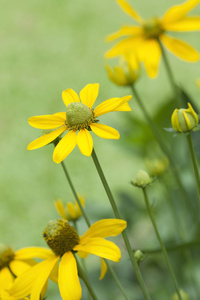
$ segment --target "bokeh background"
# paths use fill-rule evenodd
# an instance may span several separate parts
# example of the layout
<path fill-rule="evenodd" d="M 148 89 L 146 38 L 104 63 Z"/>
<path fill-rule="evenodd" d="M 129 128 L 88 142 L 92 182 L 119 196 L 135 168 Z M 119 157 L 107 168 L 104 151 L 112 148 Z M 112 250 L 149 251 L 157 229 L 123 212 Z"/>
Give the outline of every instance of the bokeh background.
<path fill-rule="evenodd" d="M 133 23 L 132 19 L 122 11 L 116 1 L 100 1 L 96 0 L 72 1 L 63 0 L 57 1 L 22 0 L 12 1 L 1 0 L 0 18 L 2 25 L 0 29 L 1 48 L 0 53 L 0 94 L 1 98 L 0 107 L 1 140 L 0 155 L 0 188 L 1 194 L 0 217 L 0 242 L 10 245 L 16 250 L 22 247 L 33 246 L 45 246 L 42 236 L 42 232 L 48 221 L 58 217 L 53 202 L 60 197 L 64 201 L 73 201 L 74 199 L 61 167 L 52 161 L 53 145 L 32 151 L 26 151 L 27 144 L 39 136 L 42 132 L 29 126 L 27 121 L 30 116 L 53 113 L 66 110 L 60 95 L 64 89 L 71 88 L 78 92 L 88 83 L 100 83 L 100 91 L 96 105 L 105 100 L 116 96 L 120 97 L 131 93 L 130 89 L 117 87 L 109 81 L 104 65 L 115 61 L 105 61 L 104 54 L 112 45 L 105 42 L 106 36 L 118 30 L 121 25 Z M 101 117 L 101 122 L 116 128 L 121 134 L 121 140 L 104 140 L 94 136 L 94 146 L 113 193 L 116 198 L 122 215 L 129 222 L 128 233 L 134 249 L 156 248 L 158 244 L 145 210 L 141 191 L 129 185 L 139 168 L 145 168 L 144 160 L 146 153 L 156 151 L 150 135 L 142 114 L 133 97 L 130 102 L 133 112 L 118 112 Z M 65 161 L 79 195 L 85 194 L 86 200 L 86 209 L 89 217 L 93 223 L 102 218 L 114 217 L 91 158 L 83 157 L 77 147 Z M 136 86 L 150 114 L 164 127 L 170 127 L 170 114 L 173 110 L 168 104 L 173 96 L 165 69 L 161 60 L 159 75 L 153 80 L 148 78 L 142 66 L 141 76 Z M 154 299 L 169 299 L 174 290 L 161 255 L 149 255 L 141 267 L 148 287 Z M 176 81 L 186 90 L 198 109 L 199 107 L 200 90 L 194 82 L 200 75 L 200 63 L 190 64 L 180 60 L 168 52 L 168 56 Z M 99 259 L 88 256 L 87 265 L 90 278 L 99 299 L 123 299 L 108 273 L 103 281 L 99 281 L 100 267 Z M 158 184 L 150 187 L 150 196 L 156 207 L 158 224 L 163 238 L 169 241 L 176 239 L 171 222 L 170 214 L 166 213 L 165 198 L 166 189 Z M 127 257 L 121 237 L 113 239 L 121 248 L 123 255 L 120 264 L 113 265 L 121 281 L 132 299 L 143 299 L 138 285 Z M 162 16 L 169 7 L 183 1 L 165 0 L 137 1 L 129 0 L 142 17 Z M 200 51 L 199 32 L 171 34 L 188 42 Z M 187 267 L 180 270 L 181 259 L 176 271 L 182 273 L 181 285 L 193 296 L 193 292 L 188 279 Z M 59 299 L 57 286 L 50 282 L 47 299 Z M 78 225 L 81 234 L 87 229 L 84 220 L 79 220 Z M 185 171 L 185 186 L 189 181 L 192 190 L 193 179 Z M 200 6 L 193 10 L 192 15 L 200 15 Z M 173 143 L 172 139 L 163 129 L 163 135 Z M 89 299 L 85 289 L 83 299 Z M 180 156 L 184 153 L 184 149 L 178 149 Z M 196 276 L 200 275 L 200 270 L 196 269 Z M 177 260 L 177 256 L 172 254 L 172 259 Z"/>

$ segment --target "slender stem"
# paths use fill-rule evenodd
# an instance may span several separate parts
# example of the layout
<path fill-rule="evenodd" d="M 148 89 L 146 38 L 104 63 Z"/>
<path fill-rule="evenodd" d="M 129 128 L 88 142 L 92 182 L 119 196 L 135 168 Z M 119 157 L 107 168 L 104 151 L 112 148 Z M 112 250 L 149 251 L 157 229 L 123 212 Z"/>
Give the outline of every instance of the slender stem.
<path fill-rule="evenodd" d="M 133 252 L 127 235 L 126 231 L 125 229 L 122 233 L 123 238 L 134 270 L 139 283 L 144 296 L 146 300 L 150 300 L 151 299 L 147 289 L 144 282 L 143 278 Z M 103 172 L 95 152 L 93 148 L 92 156 L 93 160 L 93 161 L 103 185 L 111 205 L 115 216 L 116 218 L 121 219 L 121 217 L 114 199 Z"/>
<path fill-rule="evenodd" d="M 160 40 L 158 38 L 158 43 L 159 43 L 162 55 L 163 60 L 164 62 L 168 77 L 169 81 L 173 91 L 175 100 L 179 107 L 181 104 L 181 100 L 180 93 L 175 82 L 174 76 L 168 60 L 165 49 L 162 44 Z"/>
<path fill-rule="evenodd" d="M 97 298 L 93 289 L 92 286 L 91 286 L 89 281 L 85 274 L 85 273 L 82 268 L 77 258 L 76 260 L 78 268 L 78 271 L 80 276 L 83 280 L 85 284 L 86 285 L 89 292 L 93 300 L 98 300 L 98 298 Z"/>
<path fill-rule="evenodd" d="M 67 179 L 73 193 L 76 200 L 77 201 L 80 208 L 83 216 L 88 227 L 92 226 L 91 225 L 91 224 L 88 217 L 87 216 L 81 203 L 79 199 L 75 189 L 68 172 L 66 167 L 64 163 L 65 162 L 61 162 L 61 164 Z M 109 272 L 110 270 L 111 275 L 113 278 L 115 282 L 125 299 L 128 300 L 128 298 L 125 291 L 117 277 L 114 271 L 107 261 L 105 261 L 107 265 Z"/>
<path fill-rule="evenodd" d="M 170 151 L 166 145 L 164 141 L 162 136 L 158 130 L 154 122 L 143 104 L 141 99 L 139 95 L 134 86 L 134 85 L 131 86 L 133 94 L 145 117 L 152 131 L 152 132 L 165 155 L 168 157 L 170 163 L 171 169 L 171 170 L 178 185 L 183 199 L 184 199 L 185 203 L 190 211 L 190 213 L 194 221 L 199 219 L 197 213 L 192 205 L 188 201 L 187 193 L 182 183 L 178 172 L 176 166 L 176 164 Z"/>
<path fill-rule="evenodd" d="M 186 135 L 189 148 L 192 161 L 194 171 L 195 175 L 196 182 L 198 191 L 199 199 L 200 201 L 200 179 L 198 167 L 196 158 L 193 144 L 192 137 L 191 133 L 190 133 Z M 199 203 L 200 205 L 200 202 Z"/>
<path fill-rule="evenodd" d="M 151 209 L 147 195 L 146 190 L 146 188 L 142 188 L 143 193 L 147 210 L 153 226 L 158 240 L 160 244 L 161 250 L 162 248 L 163 255 L 164 257 L 168 268 L 173 282 L 175 287 L 175 289 L 180 300 L 182 300 L 182 298 L 180 294 L 180 290 L 178 287 L 178 286 L 175 274 L 170 262 L 165 246 L 162 240 L 157 227 L 154 217 L 152 213 Z"/>

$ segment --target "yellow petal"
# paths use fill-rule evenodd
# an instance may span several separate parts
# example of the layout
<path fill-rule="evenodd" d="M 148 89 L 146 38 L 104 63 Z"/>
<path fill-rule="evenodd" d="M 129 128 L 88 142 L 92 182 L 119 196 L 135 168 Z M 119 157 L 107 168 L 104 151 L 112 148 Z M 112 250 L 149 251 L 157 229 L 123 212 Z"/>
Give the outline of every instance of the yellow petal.
<path fill-rule="evenodd" d="M 92 108 L 92 107 L 96 100 L 99 92 L 99 84 L 95 83 L 96 84 L 89 84 L 84 87 L 80 92 L 80 96 L 81 102 L 90 108 Z"/>
<path fill-rule="evenodd" d="M 80 207 L 77 201 L 75 202 L 77 213 L 80 217 L 82 214 Z M 85 196 L 79 197 L 81 196 L 78 196 L 81 204 L 84 209 L 85 203 Z"/>
<path fill-rule="evenodd" d="M 88 158 L 91 154 L 93 149 L 93 140 L 91 136 L 91 135 L 87 129 L 81 129 L 78 134 L 77 137 L 77 144 L 82 154 L 88 156 Z"/>
<path fill-rule="evenodd" d="M 98 117 L 102 115 L 110 112 L 117 111 L 117 108 L 121 107 L 123 104 L 128 102 L 132 97 L 133 96 L 128 95 L 121 98 L 112 98 L 104 101 L 94 109 L 95 117 Z"/>
<path fill-rule="evenodd" d="M 109 126 L 101 124 L 93 123 L 91 125 L 90 123 L 91 130 L 98 136 L 105 139 L 119 139 L 120 137 L 119 132 L 113 128 Z"/>
<path fill-rule="evenodd" d="M 40 137 L 32 142 L 27 146 L 27 150 L 32 150 L 40 148 L 50 143 L 54 140 L 60 135 L 67 129 L 66 126 L 62 126 L 62 127 L 55 130 L 51 132 Z"/>
<path fill-rule="evenodd" d="M 64 112 L 60 112 L 62 113 L 58 113 L 51 115 L 46 115 L 30 117 L 28 121 L 28 122 L 32 127 L 42 129 L 53 129 L 64 125 L 65 123 L 66 117 L 66 113 Z"/>
<path fill-rule="evenodd" d="M 182 19 L 172 23 L 166 25 L 166 30 L 171 31 L 189 31 L 200 30 L 200 17 L 186 17 Z"/>
<path fill-rule="evenodd" d="M 4 287 L 2 288 L 6 289 L 10 289 L 14 280 L 13 276 L 7 267 L 3 267 L 5 268 L 1 269 L 0 274 L 0 288 Z"/>
<path fill-rule="evenodd" d="M 54 267 L 57 263 L 59 259 L 60 258 L 55 256 L 46 260 L 39 264 L 43 264 L 40 267 L 41 272 L 38 275 L 36 279 L 35 277 L 34 284 L 32 287 L 30 300 L 36 300 L 40 299 L 40 295 L 50 275 L 50 274 Z"/>
<path fill-rule="evenodd" d="M 80 102 L 78 94 L 72 89 L 67 89 L 62 92 L 62 97 L 63 101 L 66 106 L 70 103 L 76 102 Z"/>
<path fill-rule="evenodd" d="M 117 0 L 120 5 L 124 11 L 136 20 L 136 21 L 141 22 L 142 20 L 141 18 L 135 10 L 124 0 Z"/>
<path fill-rule="evenodd" d="M 76 145 L 76 131 L 72 130 L 70 130 L 61 140 L 57 145 L 54 151 L 53 155 L 53 159 L 55 163 L 59 163 L 65 159 L 72 151 Z"/>
<path fill-rule="evenodd" d="M 42 277 L 48 268 L 49 272 L 50 271 L 59 259 L 59 257 L 53 256 L 52 257 L 47 259 L 48 260 L 43 261 L 32 267 L 25 272 L 23 274 L 16 278 L 12 287 L 9 291 L 11 295 L 16 297 L 17 298 L 22 298 L 28 295 L 32 292 L 32 288 L 35 286 L 35 282 L 41 274 Z M 46 279 L 46 281 L 48 277 L 47 275 Z M 37 300 L 39 299 L 38 297 Z"/>
<path fill-rule="evenodd" d="M 117 262 L 119 261 L 121 257 L 121 253 L 119 248 L 112 242 L 99 237 L 93 237 L 95 238 L 88 239 L 86 244 L 80 244 L 80 243 L 73 248 L 73 250 L 77 251 L 81 251 L 92 254 Z"/>
<path fill-rule="evenodd" d="M 25 260 L 33 258 L 39 258 L 44 259 L 48 258 L 55 255 L 54 254 L 50 249 L 39 247 L 26 247 L 28 248 L 23 248 L 15 252 L 15 259 L 20 260 Z"/>
<path fill-rule="evenodd" d="M 161 54 L 161 50 L 159 45 L 157 41 L 152 39 L 150 40 L 146 40 L 146 41 L 141 49 L 140 47 L 140 60 L 143 61 L 148 75 L 149 77 L 154 78 L 157 76 L 158 70 Z"/>
<path fill-rule="evenodd" d="M 142 33 L 142 28 L 138 26 L 123 26 L 119 31 L 115 33 L 110 35 L 111 36 L 108 36 L 106 40 L 109 41 L 111 41 L 123 36 L 134 35 L 141 35 Z"/>
<path fill-rule="evenodd" d="M 182 41 L 165 35 L 161 35 L 161 40 L 166 47 L 174 54 L 178 56 L 180 58 L 190 62 L 194 62 L 199 60 L 199 54 L 194 48 Z"/>
<path fill-rule="evenodd" d="M 54 206 L 55 204 L 56 209 L 61 217 L 65 219 L 67 219 L 67 218 L 64 206 L 61 200 L 61 199 L 56 200 L 58 201 L 54 201 Z"/>
<path fill-rule="evenodd" d="M 85 234 L 81 237 L 81 241 L 86 241 L 86 239 L 94 237 L 101 237 L 103 238 L 111 236 L 116 236 L 120 234 L 126 227 L 127 226 L 127 222 L 123 220 L 119 219 L 103 219 L 101 220 L 96 222 L 90 226 L 90 227 Z"/>
<path fill-rule="evenodd" d="M 107 271 L 107 266 L 104 260 L 105 259 L 100 258 L 101 260 L 101 272 L 99 280 L 100 278 L 100 280 L 103 279 Z"/>
<path fill-rule="evenodd" d="M 49 276 L 50 279 L 55 282 L 58 283 L 58 263 L 60 262 L 57 262 L 53 268 Z"/>
<path fill-rule="evenodd" d="M 107 58 L 110 58 L 115 57 L 121 55 L 125 55 L 129 53 L 135 53 L 137 50 L 138 45 L 145 39 L 141 36 L 132 36 L 128 38 L 126 38 L 118 43 L 105 54 L 106 59 Z"/>
<path fill-rule="evenodd" d="M 67 202 L 67 209 L 68 213 L 72 219 L 76 219 L 77 215 L 76 211 L 75 206 L 73 203 L 69 202 L 68 204 Z"/>
<path fill-rule="evenodd" d="M 72 253 L 71 252 L 67 252 L 62 256 L 60 264 L 59 269 L 58 283 L 61 296 L 63 300 L 79 300 L 81 299 L 82 291 L 81 286 L 79 280 L 77 266 L 76 261 Z"/>
<path fill-rule="evenodd" d="M 10 262 L 10 268 L 15 275 L 16 276 L 18 277 L 20 275 L 26 271 L 30 268 L 31 268 L 31 265 L 23 261 L 15 260 L 14 260 Z M 32 261 L 32 266 L 36 264 L 37 263 L 32 260 L 31 263 Z"/>
<path fill-rule="evenodd" d="M 162 23 L 165 24 L 171 23 L 175 21 L 179 20 L 182 18 L 200 2 L 199 0 L 190 0 L 178 5 L 172 7 L 167 11 L 162 19 Z"/>
<path fill-rule="evenodd" d="M 132 111 L 132 110 L 128 103 L 125 103 L 115 109 L 114 111 Z"/>

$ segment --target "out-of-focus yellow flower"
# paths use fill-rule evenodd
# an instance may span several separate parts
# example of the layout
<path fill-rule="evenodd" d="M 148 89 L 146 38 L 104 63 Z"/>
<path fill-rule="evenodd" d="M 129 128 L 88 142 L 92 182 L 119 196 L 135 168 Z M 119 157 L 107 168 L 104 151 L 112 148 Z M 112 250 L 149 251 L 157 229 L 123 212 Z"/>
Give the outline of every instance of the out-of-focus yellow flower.
<path fill-rule="evenodd" d="M 180 293 L 182 300 L 189 300 L 189 298 L 188 294 L 181 289 L 180 292 Z M 171 299 L 174 300 L 179 300 L 180 299 L 178 295 L 177 294 L 176 292 L 175 295 L 174 293 Z"/>
<path fill-rule="evenodd" d="M 159 63 L 161 55 L 161 50 L 158 39 L 169 50 L 181 59 L 191 62 L 199 61 L 199 53 L 194 48 L 182 41 L 165 34 L 169 31 L 179 32 L 200 30 L 200 17 L 194 16 L 187 16 L 187 13 L 193 9 L 199 2 L 199 0 L 191 0 L 187 1 L 182 4 L 171 7 L 164 15 L 162 18 L 154 17 L 148 20 L 143 20 L 133 8 L 124 0 L 118 0 L 119 3 L 124 11 L 132 17 L 138 24 L 138 26 L 124 26 L 117 32 L 108 37 L 108 41 L 110 41 L 123 37 L 123 39 L 109 51 L 106 53 L 106 57 L 109 58 L 121 55 L 126 55 L 126 53 L 135 53 L 139 60 L 143 62 L 149 76 L 153 78 L 157 75 Z"/>
<path fill-rule="evenodd" d="M 186 132 L 190 131 L 195 127 L 198 125 L 199 118 L 198 117 L 198 116 L 192 107 L 190 103 L 188 103 L 188 108 L 186 109 L 175 109 L 171 117 L 171 121 L 173 129 L 181 133 L 182 132 Z"/>
<path fill-rule="evenodd" d="M 137 172 L 136 177 L 136 178 L 130 182 L 135 186 L 141 188 L 145 188 L 145 187 L 153 182 L 153 180 L 146 171 L 145 171 L 141 169 Z"/>
<path fill-rule="evenodd" d="M 200 87 L 200 79 L 197 79 L 196 82 L 197 86 Z"/>
<path fill-rule="evenodd" d="M 75 201 L 75 204 L 71 202 L 68 202 L 66 206 L 66 208 L 63 204 L 61 200 L 62 199 L 58 199 L 58 200 L 54 202 L 54 204 L 57 210 L 61 217 L 69 221 L 73 221 L 78 219 L 82 214 L 82 213 L 77 201 Z M 81 197 L 79 197 L 81 204 L 84 208 L 85 202 L 85 197 L 83 196 Z"/>
<path fill-rule="evenodd" d="M 132 85 L 138 78 L 140 74 L 140 66 L 138 60 L 137 60 L 135 55 L 132 57 L 131 57 L 127 55 L 125 57 L 121 56 L 119 66 L 115 66 L 113 69 L 113 71 L 107 64 L 106 66 L 107 72 L 109 77 L 111 81 L 120 86 L 125 86 Z"/>
<path fill-rule="evenodd" d="M 32 268 L 16 279 L 12 287 L 9 292 L 12 296 L 20 298 L 30 295 L 31 299 L 40 300 L 40 293 L 44 285 L 52 273 L 58 270 L 58 285 L 62 299 L 69 300 L 75 299 L 77 300 L 81 299 L 82 291 L 79 280 L 76 260 L 74 256 L 74 251 L 81 255 L 81 257 L 86 258 L 88 254 L 93 254 L 103 258 L 118 262 L 121 257 L 120 249 L 112 242 L 104 239 L 109 236 L 116 236 L 122 232 L 126 228 L 127 224 L 126 221 L 119 219 L 107 219 L 101 220 L 93 224 L 84 235 L 80 237 L 72 226 L 64 219 L 59 219 L 54 221 L 50 221 L 45 229 L 43 236 L 49 246 L 53 250 L 38 248 L 41 257 L 43 251 L 45 260 L 32 267 Z M 35 250 L 32 251 L 31 248 L 26 248 L 22 254 L 35 257 Z"/>
<path fill-rule="evenodd" d="M 129 95 L 121 98 L 114 97 L 103 102 L 94 109 L 92 107 L 95 102 L 99 92 L 99 84 L 87 84 L 80 92 L 80 98 L 74 90 L 70 89 L 63 91 L 62 95 L 63 101 L 66 106 L 66 112 L 61 112 L 49 115 L 36 116 L 29 118 L 29 124 L 33 127 L 41 129 L 56 129 L 51 132 L 40 137 L 29 144 L 27 148 L 29 150 L 40 148 L 52 142 L 63 133 L 67 131 L 66 135 L 59 141 L 54 150 L 53 159 L 55 163 L 60 163 L 70 154 L 77 144 L 83 155 L 90 156 L 93 149 L 93 141 L 90 130 L 98 136 L 105 139 L 119 139 L 120 137 L 119 132 L 110 126 L 98 123 L 98 117 L 109 112 L 120 111 L 131 111 L 128 101 L 133 97 Z"/>
<path fill-rule="evenodd" d="M 163 158 L 147 159 L 146 158 L 145 163 L 149 173 L 152 177 L 157 176 L 159 176 L 165 172 L 169 164 L 167 157 L 161 157 Z"/>

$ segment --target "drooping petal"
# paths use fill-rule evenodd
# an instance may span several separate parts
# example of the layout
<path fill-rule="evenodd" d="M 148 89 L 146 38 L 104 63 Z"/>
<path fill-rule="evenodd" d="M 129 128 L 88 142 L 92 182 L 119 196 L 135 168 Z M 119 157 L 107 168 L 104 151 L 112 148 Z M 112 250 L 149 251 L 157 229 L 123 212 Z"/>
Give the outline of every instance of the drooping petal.
<path fill-rule="evenodd" d="M 82 154 L 88 156 L 88 158 L 91 154 L 93 149 L 93 140 L 91 136 L 91 135 L 87 129 L 81 129 L 78 134 L 77 137 L 77 144 Z"/>
<path fill-rule="evenodd" d="M 200 1 L 198 0 L 189 0 L 179 5 L 176 5 L 170 8 L 165 14 L 162 19 L 162 23 L 164 24 L 168 24 L 181 19 L 182 18 L 198 4 L 199 4 Z"/>
<path fill-rule="evenodd" d="M 194 48 L 182 41 L 175 38 L 173 38 L 163 34 L 161 37 L 161 42 L 174 54 L 178 56 L 178 57 L 187 61 L 194 62 L 199 60 L 199 54 Z"/>
<path fill-rule="evenodd" d="M 103 219 L 99 221 L 98 221 L 91 225 L 87 231 L 80 239 L 81 243 L 83 242 L 86 243 L 86 241 L 88 238 L 97 237 L 101 237 L 103 238 L 111 236 L 116 236 L 120 234 L 126 227 L 127 226 L 127 222 L 123 220 L 119 219 Z"/>
<path fill-rule="evenodd" d="M 30 300 L 36 300 L 40 299 L 40 295 L 54 267 L 57 263 L 59 259 L 60 258 L 55 256 L 53 257 L 48 259 L 40 263 L 41 264 L 43 264 L 42 268 L 42 272 L 39 273 L 37 277 L 34 281 L 34 285 L 32 287 Z"/>
<path fill-rule="evenodd" d="M 123 26 L 118 32 L 114 33 L 107 37 L 106 41 L 111 41 L 123 36 L 136 35 L 141 35 L 142 33 L 142 28 L 138 26 Z"/>
<path fill-rule="evenodd" d="M 95 83 L 96 84 L 89 84 L 84 87 L 80 92 L 80 96 L 81 102 L 90 108 L 92 108 L 92 107 L 96 100 L 99 92 L 99 84 Z"/>
<path fill-rule="evenodd" d="M 132 97 L 131 95 L 128 95 L 121 98 L 112 98 L 104 101 L 94 109 L 95 117 L 98 117 L 104 114 L 115 111 L 124 104 L 128 102 Z"/>
<path fill-rule="evenodd" d="M 57 211 L 62 218 L 67 219 L 67 218 L 64 206 L 61 200 L 62 199 L 58 199 L 58 200 L 54 202 L 54 204 L 56 208 Z"/>
<path fill-rule="evenodd" d="M 86 244 L 80 244 L 80 243 L 73 248 L 73 250 L 77 251 L 81 251 L 92 254 L 117 262 L 119 261 L 121 257 L 121 253 L 119 248 L 112 242 L 100 237 L 93 237 L 95 238 L 88 239 Z"/>
<path fill-rule="evenodd" d="M 71 252 L 67 252 L 62 256 L 59 268 L 58 283 L 61 296 L 63 300 L 79 300 L 81 299 L 82 291 L 81 286 L 79 280 L 77 267 L 76 260 Z"/>
<path fill-rule="evenodd" d="M 100 280 L 103 279 L 107 271 L 107 266 L 104 260 L 105 259 L 100 258 L 101 260 L 101 272 L 99 280 L 100 278 Z"/>
<path fill-rule="evenodd" d="M 157 41 L 152 39 L 150 40 L 146 40 L 143 45 L 144 46 L 140 48 L 138 55 L 139 55 L 139 59 L 144 62 L 144 63 L 147 73 L 149 77 L 154 78 L 157 76 L 158 70 L 161 54 L 161 50 L 159 45 Z"/>
<path fill-rule="evenodd" d="M 66 117 L 66 113 L 64 112 L 60 112 L 52 115 L 50 115 L 34 116 L 29 118 L 28 122 L 32 127 L 40 129 L 54 129 L 64 125 L 65 123 Z"/>
<path fill-rule="evenodd" d="M 53 268 L 49 276 L 50 279 L 55 282 L 58 283 L 58 267 L 59 261 L 58 261 Z"/>
<path fill-rule="evenodd" d="M 143 37 L 139 35 L 140 36 L 132 36 L 128 38 L 123 39 L 123 40 L 118 43 L 105 54 L 106 59 L 107 58 L 110 58 L 115 57 L 121 55 L 125 55 L 129 53 L 135 53 L 137 52 L 137 48 L 141 43 L 144 39 Z"/>
<path fill-rule="evenodd" d="M 189 31 L 200 30 L 200 17 L 186 17 L 182 19 L 181 19 L 176 22 L 170 23 L 166 25 L 166 30 L 171 31 Z"/>
<path fill-rule="evenodd" d="M 54 140 L 66 130 L 67 130 L 67 127 L 65 126 L 63 126 L 51 132 L 40 137 L 32 142 L 27 146 L 27 150 L 32 150 L 40 148 L 50 143 Z"/>
<path fill-rule="evenodd" d="M 30 261 L 30 264 L 26 263 L 27 262 L 16 260 L 14 260 L 10 262 L 10 268 L 15 276 L 17 276 L 17 277 L 26 271 L 32 266 L 36 264 L 36 262 L 32 261 L 34 260 Z"/>
<path fill-rule="evenodd" d="M 53 267 L 59 259 L 59 257 L 54 256 L 50 258 L 37 264 L 29 269 L 24 273 L 18 277 L 16 279 L 12 287 L 9 291 L 11 295 L 16 297 L 17 298 L 22 298 L 28 295 L 32 292 L 32 288 L 34 287 L 35 280 L 42 274 L 47 274 L 45 270 L 46 269 L 51 269 L 51 271 Z M 49 279 L 47 275 L 46 280 Z M 37 300 L 39 299 L 38 297 Z"/>
<path fill-rule="evenodd" d="M 14 280 L 13 276 L 7 267 L 6 267 L 2 269 L 1 268 L 0 275 L 0 288 L 4 287 L 2 288 L 6 289 L 10 289 L 12 285 Z"/>
<path fill-rule="evenodd" d="M 69 202 L 67 204 L 67 208 L 68 214 L 72 217 L 70 218 L 76 219 L 76 215 L 77 215 L 76 211 L 75 206 L 73 203 Z"/>
<path fill-rule="evenodd" d="M 66 106 L 70 103 L 76 102 L 80 102 L 78 94 L 72 89 L 67 89 L 62 92 L 62 97 L 63 101 Z"/>
<path fill-rule="evenodd" d="M 50 249 L 39 247 L 26 247 L 28 248 L 23 248 L 15 252 L 15 259 L 20 260 L 25 260 L 33 258 L 37 258 L 46 259 L 52 256 L 54 256 L 54 254 Z"/>
<path fill-rule="evenodd" d="M 120 136 L 119 132 L 115 129 L 109 126 L 101 124 L 96 123 L 92 123 L 91 125 L 90 123 L 91 130 L 97 135 L 102 138 L 107 139 L 119 139 L 120 137 Z"/>
<path fill-rule="evenodd" d="M 65 159 L 72 151 L 76 145 L 76 131 L 74 130 L 70 130 L 61 140 L 57 145 L 54 151 L 53 155 L 53 159 L 55 163 L 59 163 Z"/>
<path fill-rule="evenodd" d="M 142 22 L 142 19 L 134 9 L 124 0 L 117 0 L 120 5 L 124 11 L 132 17 L 138 22 Z"/>

